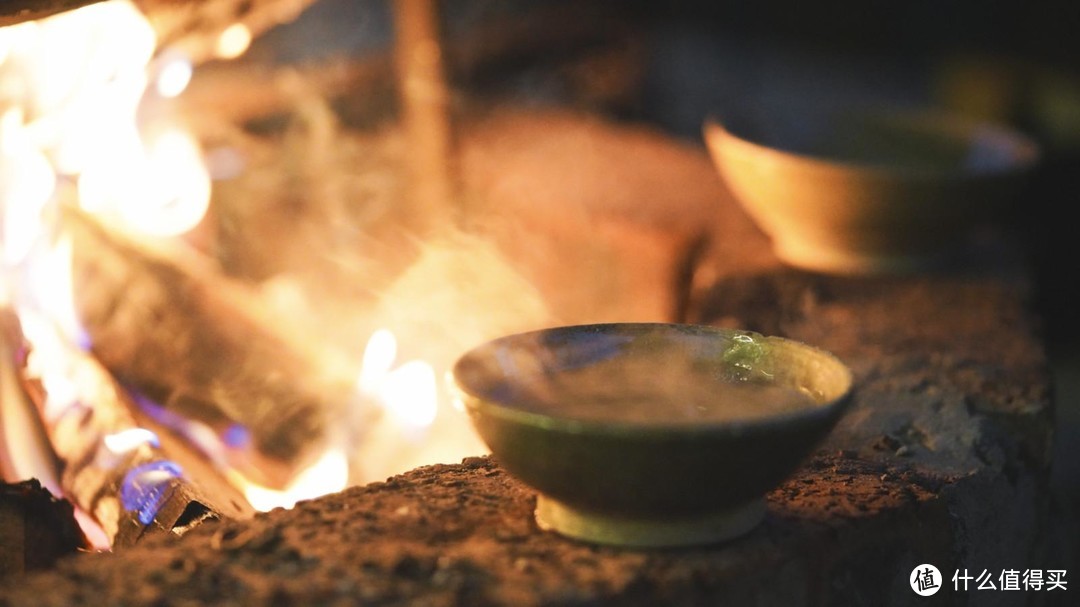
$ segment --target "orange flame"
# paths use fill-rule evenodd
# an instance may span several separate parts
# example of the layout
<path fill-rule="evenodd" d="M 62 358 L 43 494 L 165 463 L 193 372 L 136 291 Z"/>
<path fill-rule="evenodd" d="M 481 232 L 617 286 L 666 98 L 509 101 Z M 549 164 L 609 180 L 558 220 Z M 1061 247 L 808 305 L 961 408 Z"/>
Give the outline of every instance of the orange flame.
<path fill-rule="evenodd" d="M 365 349 L 363 364 L 357 386 L 360 392 L 373 398 L 406 433 L 421 431 L 434 423 L 438 406 L 436 374 L 431 365 L 423 361 L 413 360 L 393 368 L 397 350 L 396 340 L 390 330 L 380 329 L 373 334 Z"/>

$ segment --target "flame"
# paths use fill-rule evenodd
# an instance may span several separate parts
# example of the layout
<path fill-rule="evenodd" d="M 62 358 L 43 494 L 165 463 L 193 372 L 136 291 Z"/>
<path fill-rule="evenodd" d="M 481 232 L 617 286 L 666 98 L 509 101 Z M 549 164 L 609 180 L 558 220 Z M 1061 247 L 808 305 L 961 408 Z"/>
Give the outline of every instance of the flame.
<path fill-rule="evenodd" d="M 157 93 L 182 93 L 190 76 L 176 57 L 165 54 L 154 66 L 157 36 L 146 17 L 128 0 L 100 2 L 41 20 L 0 28 L 0 302 L 15 309 L 24 335 L 32 345 L 26 373 L 39 377 L 47 395 L 42 418 L 48 424 L 90 405 L 79 398 L 80 373 L 73 365 L 73 351 L 89 345 L 78 318 L 72 278 L 72 243 L 60 220 L 59 206 L 76 205 L 118 228 L 149 237 L 179 236 L 199 224 L 209 205 L 211 183 L 199 144 L 192 136 L 174 126 L 149 123 L 141 114 L 158 117 L 162 112 L 143 112 L 150 96 L 151 72 L 156 70 Z M 158 440 L 150 431 L 138 427 L 104 438 L 104 451 L 118 456 L 140 444 Z M 39 476 L 31 465 L 8 472 L 18 477 Z M 18 418 L 9 411 L 4 411 L 4 421 Z M 17 429 L 4 427 L 4 435 L 15 434 Z M 0 406 L 11 409 L 8 398 Z"/>
<path fill-rule="evenodd" d="M 234 23 L 220 33 L 215 46 L 215 55 L 220 59 L 233 59 L 242 55 L 250 46 L 252 39 L 252 34 L 249 28 L 243 23 Z"/>
<path fill-rule="evenodd" d="M 380 329 L 372 334 L 365 349 L 362 361 L 362 365 L 357 387 L 361 393 L 372 395 L 379 393 L 380 386 L 391 369 L 397 354 L 397 343 L 393 333 L 385 329 Z"/>
<path fill-rule="evenodd" d="M 253 508 L 260 511 L 268 511 L 278 507 L 290 508 L 300 501 L 343 490 L 348 484 L 349 474 L 349 464 L 344 450 L 335 448 L 326 451 L 319 460 L 298 475 L 288 487 L 283 490 L 270 489 L 251 482 L 234 470 L 227 471 L 226 475 L 231 483 L 241 488 L 246 498 Z"/>
<path fill-rule="evenodd" d="M 56 176 L 45 154 L 31 143 L 23 123 L 23 111 L 18 108 L 11 108 L 4 112 L 0 120 L 0 206 L 2 213 L 3 260 L 6 265 L 13 266 L 25 258 L 40 235 L 45 232 L 42 218 L 44 210 L 52 197 L 56 186 Z"/>
<path fill-rule="evenodd" d="M 145 147 L 136 141 L 116 141 L 98 163 L 89 165 L 79 180 L 80 204 L 84 209 L 108 218 L 113 225 L 120 225 L 142 234 L 165 237 L 184 233 L 197 226 L 209 207 L 211 185 L 208 170 L 203 162 L 198 145 L 189 134 L 170 128 L 156 136 Z M 127 159 L 119 164 L 116 159 Z"/>
<path fill-rule="evenodd" d="M 91 5 L 45 19 L 0 29 L 0 109 L 0 157 L 3 182 L 0 199 L 4 212 L 4 260 L 10 264 L 20 262 L 35 239 L 49 233 L 40 219 L 48 205 L 56 203 L 57 182 L 67 179 L 77 181 L 79 205 L 113 225 L 151 236 L 175 236 L 195 228 L 209 206 L 210 179 L 199 144 L 190 135 L 175 128 L 156 128 L 139 122 L 139 113 L 147 96 L 151 66 L 156 48 L 156 35 L 148 20 L 127 0 L 114 0 Z M 175 57 L 158 68 L 156 90 L 173 96 L 182 92 L 190 78 L 190 65 Z"/>
<path fill-rule="evenodd" d="M 373 334 L 365 348 L 362 367 L 357 384 L 358 392 L 371 398 L 394 420 L 405 435 L 417 435 L 434 423 L 438 409 L 438 391 L 435 371 L 430 364 L 420 360 L 411 360 L 395 368 L 393 366 L 397 351 L 397 343 L 393 333 L 386 329 L 380 329 Z"/>
<path fill-rule="evenodd" d="M 212 181 L 207 159 L 198 141 L 176 124 L 162 124 L 169 112 L 151 110 L 186 91 L 194 70 L 190 59 L 169 49 L 159 50 L 152 25 L 129 0 L 108 0 L 42 20 L 0 29 L 0 300 L 15 306 L 41 368 L 62 369 L 44 358 L 66 346 L 88 347 L 78 319 L 72 284 L 72 246 L 55 211 L 62 205 L 75 205 L 109 225 L 150 239 L 185 235 L 201 223 L 210 205 Z M 459 410 L 438 383 L 436 369 L 447 369 L 447 352 L 422 351 L 422 359 L 399 361 L 398 338 L 407 344 L 464 344 L 513 323 L 547 314 L 508 266 L 490 264 L 496 257 L 483 242 L 461 247 L 435 246 L 394 285 L 398 296 L 385 296 L 386 309 L 372 315 L 399 329 L 398 336 L 383 328 L 370 335 L 355 382 L 356 399 L 366 424 L 342 424 L 342 436 L 334 438 L 322 457 L 280 492 L 256 484 L 225 463 L 230 449 L 243 449 L 243 428 L 236 438 L 195 422 L 172 424 L 237 486 L 258 511 L 291 506 L 298 501 L 340 490 L 357 480 L 355 462 L 363 461 L 370 481 L 382 470 L 392 475 L 417 465 L 475 454 L 482 448 Z M 481 298 L 512 302 L 504 316 L 483 319 L 483 327 L 459 321 L 433 337 L 426 334 L 431 309 L 462 310 Z M 59 416 L 77 405 L 64 372 L 49 373 L 42 379 L 49 383 L 49 416 Z M 222 31 L 216 49 L 217 58 L 233 58 L 245 52 L 251 42 L 251 31 L 239 23 Z M 139 429 L 108 437 L 105 448 L 116 454 L 157 439 L 148 430 Z M 219 149 L 213 166 L 216 176 L 238 171 L 243 163 L 225 149 Z M 473 284 L 506 287 L 493 296 L 462 287 Z M 352 432 L 367 433 L 358 442 Z"/>
<path fill-rule="evenodd" d="M 142 445 L 146 444 L 157 446 L 161 443 L 155 433 L 145 428 L 132 428 L 105 436 L 103 440 L 105 447 L 111 452 L 116 455 L 123 455 L 133 451 Z"/>
<path fill-rule="evenodd" d="M 155 89 L 161 97 L 172 98 L 177 97 L 186 90 L 193 76 L 194 68 L 190 59 L 185 56 L 167 54 L 161 62 L 154 80 Z"/>
<path fill-rule="evenodd" d="M 375 403 L 385 415 L 376 433 L 382 432 L 382 441 L 367 435 L 368 444 L 383 452 L 375 455 L 393 458 L 392 448 L 401 448 L 403 441 L 416 443 L 425 438 L 426 431 L 434 424 L 438 410 L 438 384 L 433 366 L 421 360 L 411 360 L 395 366 L 398 350 L 397 340 L 391 330 L 381 329 L 371 335 L 363 353 L 361 368 L 356 381 L 356 391 L 364 403 Z M 340 440 L 334 441 L 317 461 L 301 473 L 284 490 L 275 490 L 253 482 L 236 470 L 225 469 L 226 478 L 241 490 L 250 504 L 258 511 L 267 511 L 278 507 L 290 508 L 299 501 L 343 490 L 351 483 L 351 471 L 346 436 L 349 432 L 343 432 Z M 206 449 L 214 460 L 213 453 L 229 448 L 221 443 Z"/>
<path fill-rule="evenodd" d="M 72 247 L 54 211 L 61 204 L 74 204 L 111 226 L 140 236 L 161 238 L 182 235 L 200 224 L 211 202 L 211 177 L 199 142 L 176 125 L 151 123 L 168 112 L 146 111 L 149 104 L 181 95 L 192 78 L 193 66 L 188 58 L 168 50 L 158 54 L 156 35 L 148 19 L 128 0 L 111 0 L 0 30 L 0 259 L 3 263 L 2 299 L 16 308 L 27 339 L 34 344 L 30 372 L 39 373 L 48 394 L 44 417 L 59 418 L 78 406 L 76 378 L 66 371 L 65 347 L 89 347 L 78 320 L 72 283 Z M 333 447 L 282 492 L 256 485 L 223 463 L 229 438 L 192 422 L 179 428 L 258 509 L 270 509 L 344 488 L 348 480 L 348 461 L 342 448 Z M 142 427 L 104 437 L 105 452 L 118 455 L 146 443 L 157 444 L 157 436 Z M 219 58 L 234 58 L 247 51 L 252 32 L 239 23 L 223 31 L 216 46 Z M 417 367 L 410 366 L 388 383 L 401 393 L 401 383 L 416 381 Z"/>
<path fill-rule="evenodd" d="M 402 365 L 388 374 L 380 394 L 380 401 L 393 418 L 404 428 L 413 429 L 423 429 L 428 427 L 434 422 L 437 412 L 437 389 L 436 374 L 430 364 L 419 360 L 413 360 Z"/>
<path fill-rule="evenodd" d="M 17 308 L 21 316 L 32 314 L 49 319 L 74 346 L 88 346 L 78 321 L 71 277 L 72 244 L 62 229 L 56 209 L 78 192 L 78 205 L 113 225 L 152 237 L 184 234 L 198 224 L 210 205 L 210 179 L 197 141 L 179 129 L 140 124 L 139 111 L 148 91 L 149 69 L 156 50 L 156 34 L 147 18 L 128 0 L 113 0 L 94 4 L 44 19 L 0 28 L 0 259 L 3 263 L 3 300 Z"/>

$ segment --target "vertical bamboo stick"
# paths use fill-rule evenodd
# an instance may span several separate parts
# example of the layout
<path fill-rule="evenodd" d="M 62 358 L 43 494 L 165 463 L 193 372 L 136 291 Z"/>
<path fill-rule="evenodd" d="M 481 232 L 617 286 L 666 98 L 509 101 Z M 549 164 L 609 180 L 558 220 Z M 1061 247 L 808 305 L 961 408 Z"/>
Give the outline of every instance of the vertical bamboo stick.
<path fill-rule="evenodd" d="M 452 166 L 454 141 L 449 106 L 450 99 L 444 69 L 437 0 L 394 0 L 395 45 L 394 50 L 403 128 L 405 132 L 410 183 L 415 225 L 423 232 L 437 227 L 447 220 L 454 220 L 455 177 Z"/>

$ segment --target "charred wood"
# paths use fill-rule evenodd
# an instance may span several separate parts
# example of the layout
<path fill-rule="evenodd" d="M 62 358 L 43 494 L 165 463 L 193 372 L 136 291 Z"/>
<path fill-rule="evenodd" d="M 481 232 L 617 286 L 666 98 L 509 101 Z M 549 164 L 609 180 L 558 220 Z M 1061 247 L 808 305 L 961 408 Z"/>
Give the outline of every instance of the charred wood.
<path fill-rule="evenodd" d="M 6 575 L 51 568 L 59 558 L 91 548 L 75 517 L 73 506 L 68 500 L 55 497 L 35 479 L 14 483 L 0 483 L 0 579 Z"/>

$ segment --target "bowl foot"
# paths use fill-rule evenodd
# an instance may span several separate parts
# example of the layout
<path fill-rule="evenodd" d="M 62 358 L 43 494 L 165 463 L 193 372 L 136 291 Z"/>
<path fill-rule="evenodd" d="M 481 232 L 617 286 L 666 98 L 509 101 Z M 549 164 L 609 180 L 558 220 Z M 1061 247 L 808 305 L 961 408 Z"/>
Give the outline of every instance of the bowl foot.
<path fill-rule="evenodd" d="M 662 520 L 630 518 L 600 514 L 580 510 L 543 495 L 539 495 L 535 514 L 537 523 L 542 529 L 554 531 L 568 537 L 593 543 L 629 547 L 672 547 L 711 544 L 733 539 L 751 531 L 763 520 L 765 511 L 764 500 L 759 498 L 740 506 L 698 517 Z"/>

